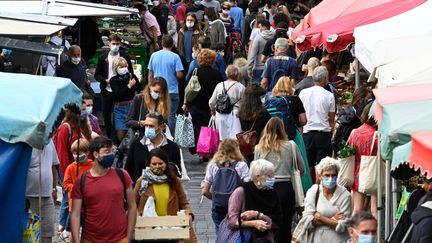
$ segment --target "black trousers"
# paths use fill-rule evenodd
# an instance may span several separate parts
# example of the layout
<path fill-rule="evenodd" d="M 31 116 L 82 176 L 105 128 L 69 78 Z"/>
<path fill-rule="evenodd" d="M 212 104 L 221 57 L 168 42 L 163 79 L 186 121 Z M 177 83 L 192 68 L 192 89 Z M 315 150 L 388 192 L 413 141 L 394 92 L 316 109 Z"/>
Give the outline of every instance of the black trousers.
<path fill-rule="evenodd" d="M 278 238 L 277 243 L 287 243 L 291 242 L 291 238 L 292 236 L 291 232 L 292 224 L 292 218 L 295 211 L 295 193 L 291 181 L 286 181 L 284 182 L 277 182 L 274 184 L 274 188 L 277 192 L 279 199 L 283 215 L 282 219 L 282 223 L 279 227 L 278 232 Z"/>
<path fill-rule="evenodd" d="M 188 110 L 192 117 L 193 123 L 194 135 L 195 143 L 195 147 L 189 149 L 190 154 L 195 154 L 196 152 L 196 145 L 198 141 L 199 136 L 201 127 L 204 126 L 208 126 L 209 121 L 211 117 L 210 113 L 206 111 L 204 111 L 195 106 L 190 106 L 189 105 Z"/>
<path fill-rule="evenodd" d="M 112 93 L 108 92 L 104 92 L 102 95 L 102 110 L 104 122 L 104 127 L 107 137 L 112 138 L 113 132 L 112 133 L 113 125 L 113 105 L 114 107 L 113 97 Z"/>
<path fill-rule="evenodd" d="M 309 165 L 311 167 L 315 166 L 321 159 L 331 155 L 332 150 L 331 145 L 332 132 L 314 131 L 310 131 L 306 133 L 303 133 L 303 137 L 306 149 Z"/>

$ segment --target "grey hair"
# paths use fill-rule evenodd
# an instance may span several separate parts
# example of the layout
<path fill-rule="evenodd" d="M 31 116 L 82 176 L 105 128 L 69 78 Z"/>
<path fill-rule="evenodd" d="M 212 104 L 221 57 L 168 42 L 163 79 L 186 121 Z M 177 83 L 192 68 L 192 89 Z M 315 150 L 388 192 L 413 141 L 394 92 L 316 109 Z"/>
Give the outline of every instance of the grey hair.
<path fill-rule="evenodd" d="M 275 42 L 275 49 L 280 52 L 285 51 L 288 49 L 288 39 L 284 38 L 277 38 L 277 40 Z"/>
<path fill-rule="evenodd" d="M 71 53 L 75 50 L 80 50 L 81 52 L 81 50 L 80 46 L 76 45 L 71 45 L 69 49 L 69 53 Z"/>
<path fill-rule="evenodd" d="M 269 173 L 273 173 L 275 168 L 273 164 L 270 162 L 264 159 L 258 159 L 253 161 L 252 161 L 250 165 L 249 173 L 251 180 L 256 180 L 256 177 L 259 175 L 265 175 Z"/>
<path fill-rule="evenodd" d="M 307 66 L 313 70 L 315 70 L 319 65 L 320 67 L 320 62 L 318 58 L 314 57 L 312 57 L 308 60 L 307 65 Z"/>
<path fill-rule="evenodd" d="M 328 79 L 329 75 L 329 73 L 326 67 L 324 66 L 320 66 L 316 68 L 315 68 L 313 72 L 312 77 L 314 82 L 319 83 Z"/>
<path fill-rule="evenodd" d="M 229 65 L 226 69 L 225 73 L 227 77 L 227 78 L 231 78 L 232 79 L 237 80 L 239 76 L 239 71 L 237 67 L 233 65 Z"/>
<path fill-rule="evenodd" d="M 368 220 L 374 220 L 376 223 L 376 219 L 370 212 L 364 211 L 362 211 L 358 213 L 349 220 L 350 226 L 350 227 L 357 228 L 359 224 L 363 221 Z"/>
<path fill-rule="evenodd" d="M 323 158 L 316 167 L 317 171 L 320 175 L 325 171 L 331 170 L 335 170 L 338 175 L 340 168 L 339 162 L 335 159 L 327 156 L 328 157 Z"/>

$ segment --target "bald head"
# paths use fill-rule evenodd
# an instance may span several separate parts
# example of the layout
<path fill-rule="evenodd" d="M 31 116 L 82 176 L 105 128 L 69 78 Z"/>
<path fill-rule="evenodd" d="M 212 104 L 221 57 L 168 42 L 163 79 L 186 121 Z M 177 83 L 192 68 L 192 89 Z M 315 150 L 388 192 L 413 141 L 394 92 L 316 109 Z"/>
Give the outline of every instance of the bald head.
<path fill-rule="evenodd" d="M 225 73 L 226 73 L 227 78 L 233 80 L 237 80 L 239 75 L 239 71 L 237 67 L 233 65 L 229 65 L 226 69 Z"/>

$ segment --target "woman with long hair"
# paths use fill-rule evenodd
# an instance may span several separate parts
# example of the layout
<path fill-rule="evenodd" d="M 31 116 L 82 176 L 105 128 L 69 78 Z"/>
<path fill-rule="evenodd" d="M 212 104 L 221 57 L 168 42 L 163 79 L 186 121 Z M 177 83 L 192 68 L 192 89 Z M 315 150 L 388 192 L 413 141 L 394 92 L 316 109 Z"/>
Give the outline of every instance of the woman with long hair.
<path fill-rule="evenodd" d="M 140 132 L 140 135 L 143 135 L 145 130 L 144 127 L 144 121 L 147 114 L 151 112 L 157 112 L 163 116 L 163 117 L 167 122 L 170 112 L 170 99 L 166 80 L 162 77 L 154 77 L 145 87 L 142 94 L 136 95 L 134 98 L 129 114 L 128 114 L 126 126 Z"/>
<path fill-rule="evenodd" d="M 275 179 L 275 183 L 273 187 L 277 192 L 281 205 L 283 216 L 282 222 L 279 226 L 280 231 L 278 242 L 290 242 L 291 236 L 291 224 L 295 206 L 295 194 L 292 183 L 293 167 L 296 166 L 302 174 L 305 174 L 305 167 L 299 150 L 296 144 L 289 141 L 281 119 L 277 117 L 273 117 L 268 122 L 264 129 L 261 139 L 255 149 L 255 159 L 264 159 L 270 161 L 275 167 L 274 175 Z"/>
<path fill-rule="evenodd" d="M 215 181 L 216 174 L 221 167 L 230 167 L 234 169 L 240 177 L 240 179 L 244 182 L 249 180 L 249 172 L 248 165 L 243 161 L 243 157 L 240 152 L 238 142 L 233 139 L 224 139 L 219 145 L 218 150 L 213 157 L 211 161 L 208 165 L 206 171 L 205 177 L 201 184 L 202 194 L 209 199 L 212 199 L 212 192 L 211 187 L 215 187 L 215 183 L 225 183 L 221 181 Z M 219 226 L 220 222 L 225 218 L 228 209 L 228 205 L 225 207 L 218 207 L 213 202 L 212 209 L 212 217 L 217 233 Z"/>
<path fill-rule="evenodd" d="M 263 99 L 265 95 L 266 91 L 257 84 L 250 84 L 245 90 L 242 99 L 241 98 L 238 114 L 240 121 L 242 131 L 247 131 L 251 130 L 256 131 L 257 137 L 261 137 L 262 132 L 268 121 L 270 120 L 271 116 L 263 106 Z M 248 155 L 244 155 L 246 159 L 249 163 L 253 160 L 253 154 Z"/>
<path fill-rule="evenodd" d="M 197 144 L 198 139 L 201 127 L 208 125 L 211 115 L 210 109 L 207 103 L 213 93 L 213 91 L 218 83 L 224 81 L 219 71 L 212 68 L 212 66 L 216 59 L 216 53 L 209 49 L 202 49 L 198 55 L 198 62 L 199 66 L 194 71 L 196 75 L 201 86 L 200 90 L 196 97 L 191 101 L 184 99 L 184 103 L 182 109 L 185 111 L 189 111 L 192 117 L 194 130 L 195 140 L 195 144 Z M 189 150 L 192 154 L 196 154 L 196 148 L 190 148 Z M 205 159 L 201 155 L 200 162 L 204 162 Z"/>
<path fill-rule="evenodd" d="M 188 13 L 186 16 L 186 20 L 184 25 L 180 29 L 178 33 L 177 49 L 179 54 L 185 57 L 187 63 L 189 63 L 193 60 L 192 55 L 192 47 L 198 44 L 198 39 L 204 35 L 201 29 L 199 21 L 194 13 Z"/>
<path fill-rule="evenodd" d="M 154 198 L 155 202 L 155 210 L 158 216 L 164 216 L 171 215 L 176 216 L 178 211 L 185 210 L 186 215 L 190 216 L 190 239 L 184 242 L 197 242 L 195 234 L 193 230 L 192 222 L 194 218 L 193 214 L 181 181 L 176 175 L 174 166 L 169 163 L 168 155 L 162 148 L 155 148 L 150 153 L 150 157 L 149 166 L 144 169 L 141 176 L 137 181 L 134 189 L 136 197 L 137 207 L 137 211 L 139 215 L 142 215 L 147 201 L 150 196 Z"/>

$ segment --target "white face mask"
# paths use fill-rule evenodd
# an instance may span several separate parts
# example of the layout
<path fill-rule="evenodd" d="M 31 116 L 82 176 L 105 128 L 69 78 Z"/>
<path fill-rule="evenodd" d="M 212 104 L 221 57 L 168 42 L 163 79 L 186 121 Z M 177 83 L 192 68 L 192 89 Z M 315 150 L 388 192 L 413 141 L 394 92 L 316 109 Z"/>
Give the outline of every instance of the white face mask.
<path fill-rule="evenodd" d="M 191 22 L 187 21 L 186 23 L 186 27 L 189 28 L 193 28 L 194 26 L 194 22 Z"/>
<path fill-rule="evenodd" d="M 76 57 L 72 57 L 71 60 L 72 63 L 76 65 L 78 65 L 80 63 L 81 59 L 80 57 L 74 58 Z"/>
<path fill-rule="evenodd" d="M 230 14 L 230 10 L 224 10 L 222 11 L 225 15 L 229 15 Z"/>
<path fill-rule="evenodd" d="M 193 52 L 192 54 L 192 58 L 195 59 L 197 59 L 197 54 Z"/>
<path fill-rule="evenodd" d="M 117 73 L 120 75 L 124 75 L 128 73 L 128 68 L 126 67 L 121 67 L 117 68 Z"/>

